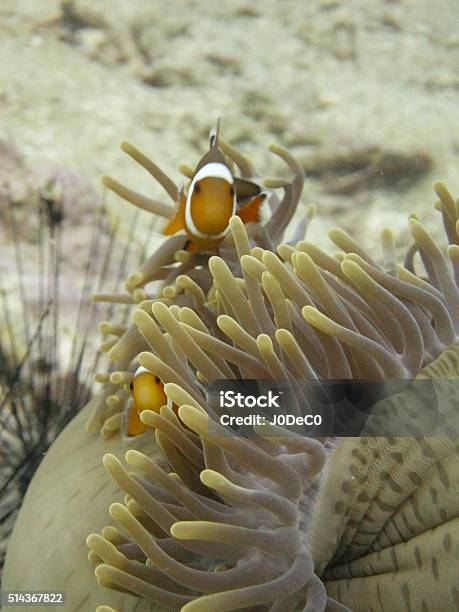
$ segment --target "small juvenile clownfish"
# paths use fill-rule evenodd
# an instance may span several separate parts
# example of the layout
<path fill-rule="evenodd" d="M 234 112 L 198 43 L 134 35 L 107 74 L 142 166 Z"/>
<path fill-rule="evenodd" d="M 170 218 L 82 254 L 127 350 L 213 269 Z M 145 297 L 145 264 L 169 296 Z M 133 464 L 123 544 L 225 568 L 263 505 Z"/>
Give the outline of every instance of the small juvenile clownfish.
<path fill-rule="evenodd" d="M 130 385 L 130 387 L 134 401 L 128 415 L 127 432 L 129 436 L 135 436 L 144 433 L 148 428 L 140 419 L 140 415 L 143 410 L 152 410 L 159 413 L 161 407 L 167 404 L 167 397 L 164 390 L 164 386 L 159 378 L 141 365 L 136 371 Z"/>
<path fill-rule="evenodd" d="M 266 193 L 262 193 L 260 187 L 251 181 L 234 177 L 218 144 L 219 125 L 216 130 L 211 136 L 209 151 L 202 157 L 197 166 L 188 189 L 181 192 L 178 209 L 175 215 L 163 231 L 164 235 L 171 235 L 181 230 L 185 230 L 189 238 L 186 249 L 191 252 L 213 248 L 224 238 L 228 231 L 229 219 L 236 214 L 240 216 L 244 223 L 259 221 L 259 210 L 266 197 Z"/>

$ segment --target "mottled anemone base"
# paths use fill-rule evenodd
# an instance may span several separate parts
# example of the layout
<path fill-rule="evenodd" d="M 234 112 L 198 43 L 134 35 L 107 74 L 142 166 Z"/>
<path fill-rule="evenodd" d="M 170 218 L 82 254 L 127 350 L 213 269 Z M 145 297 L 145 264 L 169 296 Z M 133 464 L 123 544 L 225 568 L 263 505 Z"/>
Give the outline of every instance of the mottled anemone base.
<path fill-rule="evenodd" d="M 164 462 L 128 450 L 125 461 L 136 470 L 133 475 L 111 454 L 104 458 L 105 467 L 127 495 L 124 504 L 112 504 L 110 514 L 122 529 L 110 528 L 87 538 L 98 581 L 101 585 L 135 594 L 172 609 L 220 611 L 242 608 L 269 610 L 306 610 L 343 609 L 342 605 L 329 597 L 315 572 L 311 554 L 311 523 L 315 525 L 313 552 L 318 574 L 332 584 L 329 593 L 357 610 L 386 609 L 381 602 L 393 588 L 377 576 L 373 588 L 359 589 L 353 577 L 400 571 L 398 563 L 409 559 L 403 552 L 389 552 L 397 537 L 384 528 L 397 529 L 397 520 L 389 522 L 401 503 L 417 502 L 416 491 L 426 506 L 432 489 L 443 498 L 436 510 L 411 510 L 420 524 L 400 531 L 398 543 L 422 533 L 423 537 L 412 547 L 418 564 L 424 565 L 431 540 L 427 530 L 458 518 L 451 483 L 457 482 L 457 450 L 453 441 L 412 441 L 408 445 L 388 440 L 365 446 L 364 442 L 319 442 L 278 429 L 257 429 L 249 441 L 208 428 L 213 415 L 206 403 L 201 387 L 214 378 L 329 379 L 343 378 L 408 379 L 447 372 L 457 377 L 459 290 L 458 207 L 442 185 L 435 186 L 449 244 L 447 258 L 426 229 L 415 217 L 409 221 L 413 243 L 402 266 L 397 266 L 392 232 L 383 230 L 381 265 L 340 229 L 329 234 L 343 252 L 334 258 L 307 241 L 277 247 L 278 254 L 251 244 L 241 220 L 234 216 L 229 225 L 240 265 L 232 268 L 220 257 L 209 258 L 208 269 L 213 283 L 208 293 L 201 296 L 195 310 L 156 299 L 133 311 L 129 344 L 118 346 L 120 360 L 127 365 L 134 358 L 163 381 L 169 402 L 179 407 L 178 415 L 167 405 L 159 413 L 144 410 L 140 419 L 154 431 Z M 399 599 L 432 607 L 436 599 L 434 580 L 418 598 L 413 575 L 391 591 Z M 433 576 L 450 574 L 452 525 L 448 525 L 442 550 L 430 560 Z M 329 530 L 312 506 L 320 484 L 317 504 L 330 519 Z M 129 379 L 130 369 L 110 373 L 112 383 Z M 359 557 L 369 551 L 376 554 L 363 569 L 358 564 Z M 321 485 L 320 473 L 329 447 L 332 451 Z M 448 475 L 443 485 L 432 486 L 437 468 L 440 480 Z M 449 579 L 447 601 L 453 601 L 454 587 Z M 377 537 L 372 538 L 367 529 L 375 528 Z M 378 553 L 387 549 L 379 566 Z"/>
<path fill-rule="evenodd" d="M 459 549 L 459 438 L 433 437 L 422 438 L 367 438 L 342 440 L 337 446 L 323 475 L 323 486 L 317 498 L 309 528 L 312 554 L 316 572 L 324 583 L 328 594 L 356 612 L 376 611 L 380 612 L 411 611 L 429 612 L 433 610 L 452 612 L 459 608 L 457 564 Z M 459 374 L 456 349 L 455 363 L 451 363 L 456 379 Z"/>

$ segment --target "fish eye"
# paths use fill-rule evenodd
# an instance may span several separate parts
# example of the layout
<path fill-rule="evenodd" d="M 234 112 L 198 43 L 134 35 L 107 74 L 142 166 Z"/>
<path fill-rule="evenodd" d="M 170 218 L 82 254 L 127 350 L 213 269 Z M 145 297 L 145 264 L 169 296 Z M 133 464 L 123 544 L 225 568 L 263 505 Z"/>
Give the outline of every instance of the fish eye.
<path fill-rule="evenodd" d="M 160 383 L 160 379 L 157 375 L 155 378 L 155 383 L 158 384 Z"/>
<path fill-rule="evenodd" d="M 200 193 L 201 189 L 201 185 L 200 187 L 199 182 L 196 182 L 194 186 L 194 192 L 196 193 Z"/>

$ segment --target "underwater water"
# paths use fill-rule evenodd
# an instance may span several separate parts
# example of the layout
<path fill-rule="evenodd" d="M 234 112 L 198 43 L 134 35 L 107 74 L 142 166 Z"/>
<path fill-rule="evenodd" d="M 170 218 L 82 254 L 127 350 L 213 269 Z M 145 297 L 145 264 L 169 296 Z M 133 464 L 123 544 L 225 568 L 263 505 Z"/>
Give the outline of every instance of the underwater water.
<path fill-rule="evenodd" d="M 455 400 L 459 242 L 457 231 L 459 182 L 459 10 L 457 2 L 428 0 L 239 2 L 35 0 L 26 4 L 5 0 L 0 4 L 0 247 L 0 552 L 4 591 L 65 591 L 64 610 L 302 610 L 458 610 L 458 463 Z M 296 429 L 235 436 L 213 424 L 222 411 L 206 392 L 219 379 L 289 382 L 288 412 L 303 415 L 311 406 L 310 381 L 397 381 L 424 381 L 384 409 L 391 426 L 347 430 L 328 428 L 327 435 Z M 431 384 L 442 389 L 434 421 L 410 422 L 431 400 Z M 230 406 L 231 415 L 245 415 L 252 406 Z M 208 138 L 221 120 L 216 143 Z"/>

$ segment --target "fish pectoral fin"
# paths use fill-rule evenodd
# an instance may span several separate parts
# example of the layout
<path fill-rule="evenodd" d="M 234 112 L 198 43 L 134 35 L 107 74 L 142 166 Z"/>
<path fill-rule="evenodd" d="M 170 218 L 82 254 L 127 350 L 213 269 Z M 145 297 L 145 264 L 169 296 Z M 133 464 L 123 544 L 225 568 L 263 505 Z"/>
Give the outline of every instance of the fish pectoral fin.
<path fill-rule="evenodd" d="M 181 230 L 186 228 L 185 215 L 185 194 L 182 192 L 180 199 L 178 208 L 176 213 L 162 231 L 162 235 L 172 235 L 176 233 Z"/>
<path fill-rule="evenodd" d="M 260 193 L 254 197 L 244 206 L 235 213 L 242 219 L 244 224 L 252 222 L 260 222 L 260 209 L 262 205 L 266 198 L 267 193 Z"/>
<path fill-rule="evenodd" d="M 162 231 L 162 234 L 167 235 L 172 235 L 185 228 L 185 217 L 184 212 L 180 208 L 175 215 Z"/>
<path fill-rule="evenodd" d="M 129 411 L 127 427 L 127 432 L 129 436 L 136 436 L 144 433 L 147 431 L 148 427 L 141 421 L 139 413 L 134 403 Z"/>

